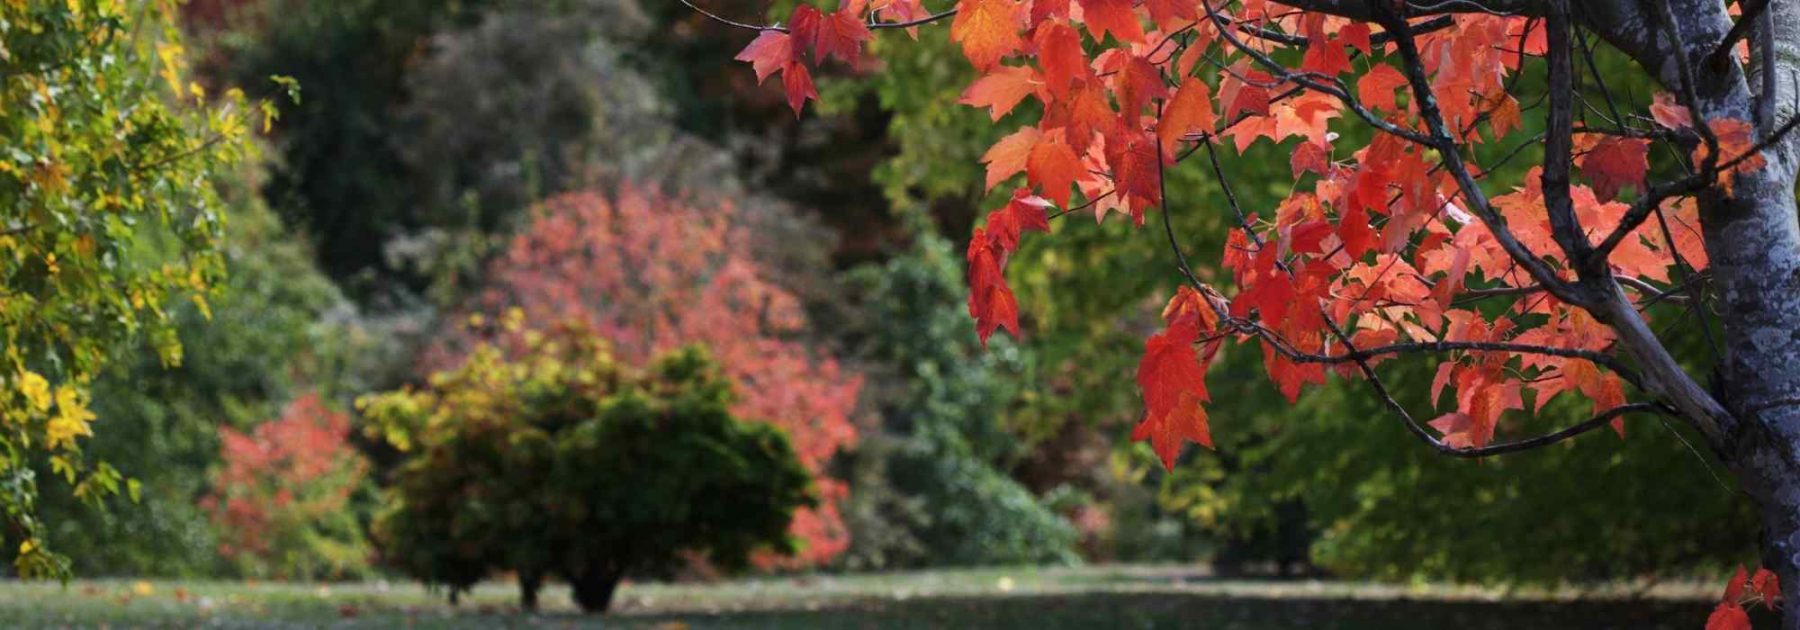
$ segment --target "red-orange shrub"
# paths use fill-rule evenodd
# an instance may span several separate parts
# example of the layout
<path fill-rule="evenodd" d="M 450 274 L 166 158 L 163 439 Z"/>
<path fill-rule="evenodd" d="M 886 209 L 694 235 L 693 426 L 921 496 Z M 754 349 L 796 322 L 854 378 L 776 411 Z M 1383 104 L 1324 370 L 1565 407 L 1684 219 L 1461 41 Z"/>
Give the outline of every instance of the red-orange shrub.
<path fill-rule="evenodd" d="M 827 468 L 834 455 L 855 443 L 857 432 L 851 421 L 862 380 L 801 339 L 808 320 L 796 296 L 769 280 L 768 268 L 753 256 L 756 234 L 746 227 L 735 204 L 724 202 L 704 206 L 627 187 L 615 199 L 591 192 L 562 195 L 546 202 L 490 269 L 487 286 L 468 309 L 471 314 L 518 318 L 522 326 L 491 326 L 486 318 L 474 317 L 475 326 L 461 326 L 427 354 L 427 367 L 451 366 L 476 338 L 496 338 L 504 346 L 518 347 L 521 330 L 574 320 L 609 340 L 623 359 L 637 363 L 685 344 L 703 343 L 723 366 L 739 396 L 732 414 L 771 423 L 786 430 L 802 463 L 815 478 L 821 506 L 797 512 L 790 530 L 804 545 L 793 560 L 762 559 L 761 565 L 817 566 L 844 552 L 850 542 L 838 508 L 849 492 L 843 482 L 828 475 Z"/>
<path fill-rule="evenodd" d="M 351 495 L 366 477 L 367 464 L 347 441 L 349 423 L 346 414 L 328 408 L 318 395 L 310 393 L 289 403 L 279 416 L 246 433 L 227 427 L 220 428 L 221 464 L 213 479 L 213 491 L 201 501 L 219 536 L 219 553 L 249 575 L 297 579 L 342 576 L 360 571 L 368 562 L 366 542 L 349 506 Z"/>

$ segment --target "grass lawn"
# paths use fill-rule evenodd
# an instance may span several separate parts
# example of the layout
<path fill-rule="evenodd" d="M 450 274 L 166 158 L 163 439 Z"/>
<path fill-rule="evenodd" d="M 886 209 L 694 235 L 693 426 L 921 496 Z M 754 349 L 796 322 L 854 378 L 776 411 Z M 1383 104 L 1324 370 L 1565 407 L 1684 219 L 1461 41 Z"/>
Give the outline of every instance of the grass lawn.
<path fill-rule="evenodd" d="M 0 628 L 100 627 L 448 628 L 707 627 L 739 628 L 814 627 L 1001 627 L 1043 629 L 1104 627 L 1307 628 L 1697 628 L 1703 626 L 1718 586 L 1694 584 L 1502 593 L 1494 590 L 1427 585 L 1403 586 L 1340 582 L 1213 579 L 1180 567 L 1102 567 L 1071 569 L 991 569 L 740 580 L 710 584 L 632 584 L 622 590 L 611 616 L 582 616 L 575 611 L 565 588 L 553 587 L 544 595 L 544 613 L 523 616 L 514 609 L 515 591 L 510 583 L 484 583 L 457 608 L 415 584 L 397 581 L 326 584 L 106 580 L 0 584 Z"/>

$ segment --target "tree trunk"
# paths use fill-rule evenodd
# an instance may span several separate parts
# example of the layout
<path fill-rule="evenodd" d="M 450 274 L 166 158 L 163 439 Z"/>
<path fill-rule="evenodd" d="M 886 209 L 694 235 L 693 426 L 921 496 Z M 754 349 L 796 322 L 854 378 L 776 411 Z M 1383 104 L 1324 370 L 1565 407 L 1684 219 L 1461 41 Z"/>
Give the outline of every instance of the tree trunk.
<path fill-rule="evenodd" d="M 612 569 L 599 568 L 569 577 L 575 601 L 587 613 L 604 613 L 610 608 L 610 604 L 623 577 L 621 573 Z"/>
<path fill-rule="evenodd" d="M 538 608 L 538 596 L 543 580 L 542 576 L 534 572 L 520 572 L 517 577 L 520 590 L 520 608 L 527 613 L 536 612 Z"/>
<path fill-rule="evenodd" d="M 1786 604 L 1784 627 L 1800 630 L 1800 543 L 1800 233 L 1793 190 L 1792 159 L 1770 151 L 1771 164 L 1762 172 L 1738 178 L 1735 198 L 1703 200 L 1707 240 L 1723 323 L 1725 352 L 1719 374 L 1718 393 L 1735 418 L 1720 452 L 1735 474 L 1745 492 L 1757 502 L 1762 513 L 1764 566 L 1779 573 Z"/>
<path fill-rule="evenodd" d="M 1738 175 L 1731 198 L 1712 190 L 1700 198 L 1703 225 L 1724 332 L 1724 352 L 1715 390 L 1736 421 L 1728 428 L 1725 445 L 1715 447 L 1730 466 L 1744 491 L 1757 502 L 1762 515 L 1763 565 L 1779 574 L 1785 603 L 1783 627 L 1800 630 L 1800 520 L 1800 220 L 1795 201 L 1796 143 L 1791 135 L 1762 154 L 1769 164 L 1756 172 Z M 1776 59 L 1773 81 L 1762 81 L 1763 69 L 1744 82 L 1758 91 L 1774 90 L 1762 99 L 1770 106 L 1750 111 L 1740 102 L 1729 108 L 1739 119 L 1756 121 L 1759 138 L 1773 133 L 1780 122 L 1794 116 L 1796 44 L 1800 22 L 1800 9 L 1791 2 L 1776 2 L 1766 26 L 1773 26 L 1771 58 Z"/>
<path fill-rule="evenodd" d="M 1736 176 L 1731 196 L 1716 187 L 1697 197 L 1722 332 L 1722 351 L 1711 394 L 1728 413 L 1722 419 L 1689 418 L 1704 430 L 1713 422 L 1709 445 L 1732 470 L 1744 492 L 1756 502 L 1762 515 L 1763 565 L 1779 574 L 1784 600 L 1784 628 L 1800 630 L 1800 494 L 1800 215 L 1796 215 L 1795 177 L 1800 158 L 1800 135 L 1790 134 L 1761 153 L 1768 165 Z M 1582 6 L 1590 25 L 1652 72 L 1667 90 L 1678 94 L 1690 83 L 1697 102 L 1696 120 L 1735 119 L 1754 123 L 1758 140 L 1772 136 L 1793 116 L 1800 97 L 1800 2 L 1774 2 L 1756 31 L 1748 76 L 1734 63 L 1709 68 L 1704 61 L 1734 23 L 1722 3 L 1710 0 L 1667 0 L 1668 19 L 1655 17 L 1657 3 L 1597 2 Z M 1688 65 L 1684 79 L 1679 54 L 1666 35 L 1665 20 L 1675 23 Z"/>

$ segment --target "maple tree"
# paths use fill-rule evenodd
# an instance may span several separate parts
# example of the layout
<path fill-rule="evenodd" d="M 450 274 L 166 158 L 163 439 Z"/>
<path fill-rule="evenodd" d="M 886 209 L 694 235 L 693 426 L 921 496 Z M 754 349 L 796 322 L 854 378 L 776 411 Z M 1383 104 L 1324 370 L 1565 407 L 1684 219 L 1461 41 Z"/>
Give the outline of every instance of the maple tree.
<path fill-rule="evenodd" d="M 848 497 L 849 486 L 829 473 L 832 459 L 856 443 L 857 431 L 851 420 L 863 379 L 797 337 L 808 325 L 800 300 L 773 281 L 767 263 L 750 254 L 758 247 L 744 211 L 729 202 L 703 208 L 697 203 L 627 186 L 614 199 L 592 192 L 564 194 L 546 201 L 490 268 L 487 287 L 472 299 L 455 324 L 426 354 L 425 364 L 433 370 L 448 370 L 481 341 L 496 339 L 503 348 L 519 350 L 529 331 L 572 321 L 588 326 L 626 360 L 639 363 L 687 344 L 703 344 L 719 362 L 739 394 L 731 408 L 735 416 L 782 427 L 818 489 L 819 505 L 796 511 L 791 532 L 807 544 L 793 557 L 769 555 L 757 559 L 766 566 L 818 566 L 841 554 L 850 545 L 839 507 Z"/>
<path fill-rule="evenodd" d="M 739 56 L 764 80 L 777 71 L 796 115 L 816 94 L 810 73 L 832 58 L 853 64 L 873 32 L 949 21 L 950 36 L 980 73 L 960 99 L 998 121 L 1014 111 L 1039 115 L 984 154 L 989 189 L 1024 178 L 1008 201 L 976 229 L 968 249 L 970 308 L 983 341 L 997 329 L 1019 333 L 1018 302 L 1004 271 L 1024 232 L 1049 231 L 1049 220 L 1082 211 L 1102 221 L 1116 213 L 1140 227 L 1158 209 L 1172 257 L 1187 280 L 1164 310 L 1165 327 L 1148 339 L 1137 379 L 1147 411 L 1136 432 L 1171 467 L 1185 441 L 1210 444 L 1205 369 L 1226 343 L 1257 347 L 1270 378 L 1290 401 L 1331 374 L 1365 381 L 1411 434 L 1446 456 L 1477 458 L 1539 448 L 1609 426 L 1623 437 L 1630 414 L 1677 417 L 1699 432 L 1764 512 L 1765 564 L 1792 586 L 1800 574 L 1800 382 L 1800 224 L 1795 224 L 1795 111 L 1800 84 L 1778 51 L 1800 45 L 1800 10 L 1784 3 L 1689 0 L 1487 0 L 1426 5 L 1378 0 L 1028 0 L 964 0 L 934 13 L 917 0 L 848 0 L 828 14 L 802 5 L 784 25 L 717 20 L 760 33 Z M 1230 284 L 1196 274 L 1168 217 L 1185 209 L 1164 195 L 1163 175 L 1192 159 L 1210 163 L 1236 224 L 1220 260 Z M 1292 191 L 1272 209 L 1245 208 L 1232 193 L 1221 160 L 1265 139 L 1291 149 Z M 1652 305 L 1686 303 L 1708 336 L 1718 324 L 1716 377 L 1705 386 L 1677 361 L 1647 322 Z M 1401 355 L 1426 355 L 1440 361 L 1430 389 L 1441 410 L 1423 422 L 1391 397 L 1377 367 Z M 1532 413 L 1562 393 L 1590 400 L 1592 418 L 1543 435 L 1497 439 L 1508 413 Z M 1608 90 L 1592 59 L 1599 47 L 1633 60 L 1664 88 L 1646 106 Z M 1487 175 L 1508 161 L 1540 158 L 1523 181 L 1496 181 Z"/>

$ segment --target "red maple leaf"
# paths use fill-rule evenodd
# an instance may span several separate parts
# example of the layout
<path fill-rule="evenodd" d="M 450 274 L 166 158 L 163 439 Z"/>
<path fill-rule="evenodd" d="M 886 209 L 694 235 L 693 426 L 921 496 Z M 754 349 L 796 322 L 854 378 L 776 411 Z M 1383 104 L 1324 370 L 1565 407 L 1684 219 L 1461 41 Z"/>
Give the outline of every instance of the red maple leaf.
<path fill-rule="evenodd" d="M 1705 630 L 1753 630 L 1750 620 L 1746 611 L 1736 602 L 1727 601 L 1719 603 L 1707 620 Z"/>
<path fill-rule="evenodd" d="M 1592 184 L 1594 192 L 1601 200 L 1613 200 L 1622 186 L 1629 185 L 1641 192 L 1649 165 L 1648 161 L 1649 143 L 1648 139 L 1605 136 L 1595 140 L 1593 134 L 1584 134 L 1577 137 L 1577 150 L 1581 156 L 1576 163 Z M 1583 144 L 1587 150 L 1582 152 Z"/>
<path fill-rule="evenodd" d="M 804 64 L 798 61 L 792 61 L 782 71 L 784 88 L 788 102 L 798 119 L 807 100 L 815 100 L 819 98 L 813 83 L 810 72 Z"/>
<path fill-rule="evenodd" d="M 791 38 L 789 34 L 773 30 L 762 30 L 758 36 L 735 57 L 736 60 L 750 62 L 757 77 L 759 84 L 766 80 L 768 76 L 782 69 L 794 60 Z"/>
<path fill-rule="evenodd" d="M 1665 92 L 1659 92 L 1654 95 L 1652 104 L 1649 109 L 1655 122 L 1666 128 L 1678 130 L 1693 127 L 1692 113 L 1684 106 L 1680 105 L 1672 94 Z"/>
<path fill-rule="evenodd" d="M 1759 595 L 1766 609 L 1773 610 L 1776 602 L 1781 599 L 1781 595 L 1778 576 L 1774 573 L 1765 568 L 1759 568 L 1751 579 L 1751 584 Z"/>
<path fill-rule="evenodd" d="M 972 318 L 976 321 L 978 337 L 985 349 L 988 339 L 995 330 L 1004 328 L 1016 336 L 1018 332 L 1018 311 L 1016 298 L 1005 280 L 1002 268 L 1004 263 L 1005 254 L 996 247 L 983 228 L 977 228 L 967 251 L 970 290 L 969 309 Z"/>
<path fill-rule="evenodd" d="M 1184 441 L 1192 441 L 1212 449 L 1207 416 L 1203 406 L 1210 398 L 1205 386 L 1205 369 L 1194 347 L 1200 336 L 1198 328 L 1191 322 L 1181 321 L 1148 338 L 1136 378 L 1145 399 L 1146 415 L 1133 431 L 1132 440 L 1148 440 L 1166 468 L 1171 469 Z"/>
<path fill-rule="evenodd" d="M 796 8 L 790 19 L 789 30 L 795 38 L 809 47 L 818 62 L 830 57 L 836 57 L 854 66 L 858 59 L 862 43 L 871 39 L 872 35 L 856 7 L 847 6 L 828 15 L 823 15 L 814 7 L 803 4 Z"/>
<path fill-rule="evenodd" d="M 1082 49 L 1079 34 L 1071 27 L 1059 21 L 1040 25 L 1033 39 L 1038 49 L 1037 57 L 1048 91 L 1059 99 L 1067 94 L 1071 83 L 1078 79 L 1086 80 L 1091 77 L 1092 73 L 1085 54 Z"/>

